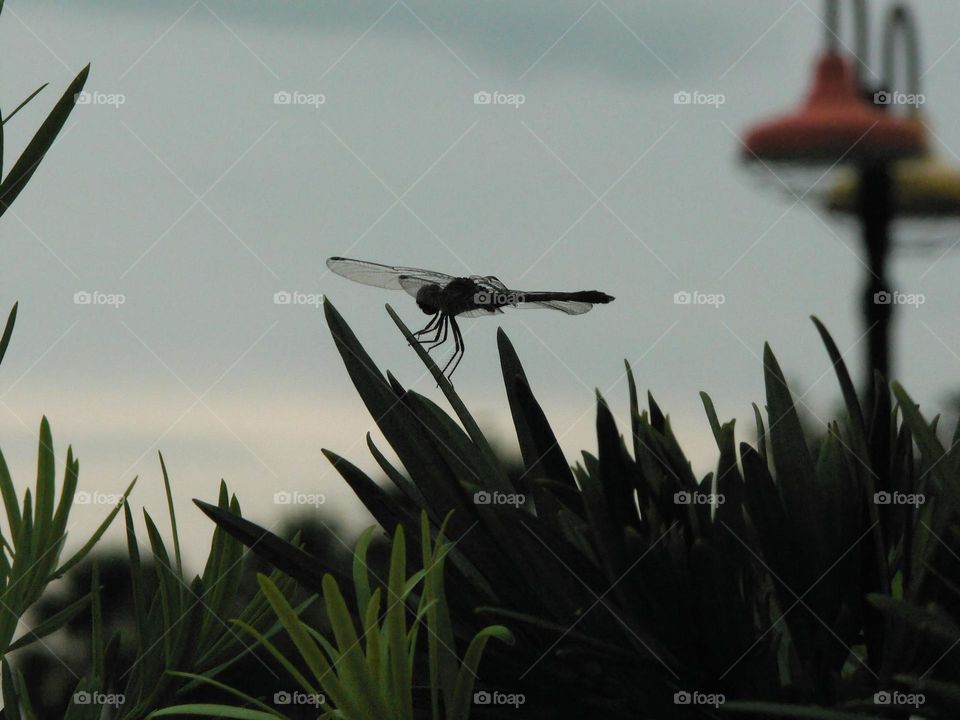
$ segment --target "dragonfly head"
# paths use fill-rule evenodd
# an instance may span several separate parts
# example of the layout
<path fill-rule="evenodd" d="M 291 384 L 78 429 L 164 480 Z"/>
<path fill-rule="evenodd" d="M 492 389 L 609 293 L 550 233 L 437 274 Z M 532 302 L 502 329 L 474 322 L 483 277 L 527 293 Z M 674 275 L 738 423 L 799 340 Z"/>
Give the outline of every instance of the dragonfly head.
<path fill-rule="evenodd" d="M 426 314 L 433 315 L 440 311 L 441 307 L 441 295 L 442 291 L 439 285 L 434 284 L 430 284 L 422 287 L 417 291 L 416 302 L 419 308 Z"/>

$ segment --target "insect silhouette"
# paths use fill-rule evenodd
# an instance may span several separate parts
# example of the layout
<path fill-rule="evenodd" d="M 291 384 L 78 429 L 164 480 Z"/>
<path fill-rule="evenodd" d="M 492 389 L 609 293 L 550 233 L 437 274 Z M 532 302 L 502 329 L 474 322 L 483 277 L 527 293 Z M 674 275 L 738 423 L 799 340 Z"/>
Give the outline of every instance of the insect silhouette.
<path fill-rule="evenodd" d="M 413 335 L 419 343 L 430 351 L 444 344 L 452 332 L 455 345 L 454 352 L 441 371 L 450 378 L 465 353 L 464 340 L 456 319 L 501 314 L 504 307 L 537 308 L 553 309 L 570 315 L 579 315 L 587 312 L 596 304 L 605 304 L 615 300 L 612 296 L 596 290 L 568 292 L 511 290 L 495 276 L 478 276 L 460 277 L 417 268 L 393 266 L 340 257 L 330 257 L 326 264 L 331 271 L 356 282 L 387 289 L 404 290 L 414 298 L 419 308 L 431 318 L 426 326 Z"/>

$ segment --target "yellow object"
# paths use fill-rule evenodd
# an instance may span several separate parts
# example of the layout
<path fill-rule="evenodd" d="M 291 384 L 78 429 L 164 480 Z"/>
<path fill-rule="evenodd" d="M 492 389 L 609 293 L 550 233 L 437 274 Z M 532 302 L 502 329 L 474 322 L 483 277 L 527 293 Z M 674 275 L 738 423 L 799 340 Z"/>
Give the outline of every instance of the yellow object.
<path fill-rule="evenodd" d="M 900 161 L 894 164 L 892 171 L 894 206 L 894 215 L 898 217 L 939 217 L 960 215 L 960 170 L 930 154 Z M 844 168 L 837 172 L 837 181 L 827 196 L 826 203 L 830 211 L 854 215 L 857 211 L 857 199 L 859 180 L 857 173 L 853 168 Z"/>
<path fill-rule="evenodd" d="M 927 149 L 921 156 L 896 161 L 892 166 L 892 174 L 894 205 L 894 217 L 929 218 L 939 218 L 951 216 L 960 216 L 960 169 L 943 161 Z M 859 179 L 857 169 L 845 166 L 835 171 L 836 181 L 826 197 L 826 205 L 830 211 L 845 214 L 856 214 Z M 918 113 L 914 121 L 923 125 Z"/>

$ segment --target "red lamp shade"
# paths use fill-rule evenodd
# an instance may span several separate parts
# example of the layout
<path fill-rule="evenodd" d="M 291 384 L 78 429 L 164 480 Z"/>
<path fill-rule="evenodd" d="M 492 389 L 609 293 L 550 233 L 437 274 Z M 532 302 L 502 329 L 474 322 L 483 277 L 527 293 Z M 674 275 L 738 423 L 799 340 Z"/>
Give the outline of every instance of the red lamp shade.
<path fill-rule="evenodd" d="M 883 112 L 860 96 L 854 73 L 845 58 L 837 52 L 830 51 L 821 56 L 817 64 L 812 88 L 803 106 L 792 113 L 759 124 L 750 129 L 745 139 L 744 159 L 811 164 L 832 164 L 840 161 L 889 160 L 917 155 L 923 150 L 923 139 L 915 124 Z"/>

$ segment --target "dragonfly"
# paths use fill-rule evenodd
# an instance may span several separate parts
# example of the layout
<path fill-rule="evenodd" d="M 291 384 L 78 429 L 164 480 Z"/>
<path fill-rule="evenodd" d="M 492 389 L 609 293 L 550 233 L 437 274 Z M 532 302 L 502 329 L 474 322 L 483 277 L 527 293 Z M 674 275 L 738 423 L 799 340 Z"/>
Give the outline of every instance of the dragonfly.
<path fill-rule="evenodd" d="M 414 334 L 414 338 L 429 352 L 447 342 L 448 334 L 452 334 L 455 347 L 454 352 L 441 371 L 448 379 L 452 376 L 465 352 L 465 343 L 456 319 L 479 317 L 501 314 L 506 307 L 553 309 L 571 315 L 579 315 L 587 312 L 596 304 L 610 303 L 615 297 L 596 290 L 568 292 L 512 290 L 494 276 L 455 276 L 433 271 L 409 267 L 393 266 L 342 257 L 330 257 L 326 263 L 328 268 L 335 273 L 358 283 L 388 289 L 403 290 L 413 297 L 420 310 L 431 317 L 427 325 Z"/>

